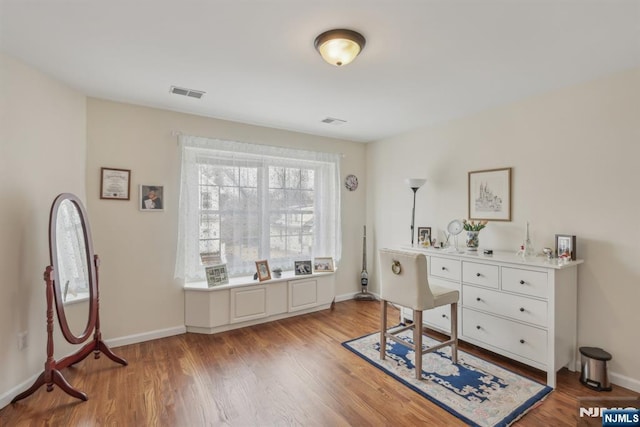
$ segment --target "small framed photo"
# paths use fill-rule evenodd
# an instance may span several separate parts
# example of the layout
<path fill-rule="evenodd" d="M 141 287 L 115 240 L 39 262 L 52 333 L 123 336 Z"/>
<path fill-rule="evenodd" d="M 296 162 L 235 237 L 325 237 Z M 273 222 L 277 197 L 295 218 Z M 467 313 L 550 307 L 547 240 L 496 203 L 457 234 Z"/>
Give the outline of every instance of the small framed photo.
<path fill-rule="evenodd" d="M 121 200 L 130 200 L 130 184 L 131 170 L 125 169 L 106 168 L 102 166 L 101 170 L 100 191 L 100 199 Z"/>
<path fill-rule="evenodd" d="M 262 261 L 257 261 L 255 262 L 259 281 L 271 280 L 271 274 L 267 260 L 260 260 Z"/>
<path fill-rule="evenodd" d="M 305 260 L 303 261 L 295 261 L 294 263 L 294 267 L 295 275 L 307 275 L 312 274 L 312 265 L 311 260 Z"/>
<path fill-rule="evenodd" d="M 205 267 L 206 274 L 208 287 L 212 287 L 220 285 L 228 284 L 229 281 L 226 264 L 219 264 L 221 265 L 216 265 Z"/>
<path fill-rule="evenodd" d="M 419 227 L 417 228 L 418 238 L 418 242 L 419 246 L 424 246 L 426 247 L 431 246 L 432 235 L 431 231 L 431 227 Z"/>
<path fill-rule="evenodd" d="M 567 235 L 555 234 L 556 250 L 556 254 L 558 258 L 568 259 L 572 260 L 576 260 L 576 235 Z"/>
<path fill-rule="evenodd" d="M 319 272 L 334 272 L 334 263 L 332 257 L 315 257 L 313 264 L 314 271 Z"/>
<path fill-rule="evenodd" d="M 470 220 L 511 221 L 511 168 L 500 168 L 502 169 L 481 170 L 468 172 L 468 216 Z"/>
<path fill-rule="evenodd" d="M 141 211 L 155 211 L 155 212 L 164 210 L 164 187 L 157 185 L 140 185 L 139 198 L 139 206 Z"/>

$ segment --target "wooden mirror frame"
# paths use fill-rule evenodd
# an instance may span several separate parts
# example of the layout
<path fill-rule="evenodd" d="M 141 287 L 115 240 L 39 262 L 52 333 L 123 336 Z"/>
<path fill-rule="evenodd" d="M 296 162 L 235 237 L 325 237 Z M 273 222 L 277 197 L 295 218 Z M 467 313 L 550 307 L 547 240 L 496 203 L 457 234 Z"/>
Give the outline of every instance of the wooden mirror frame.
<path fill-rule="evenodd" d="M 45 268 L 44 277 L 46 287 L 47 317 L 47 358 L 44 365 L 44 370 L 29 389 L 17 395 L 10 403 L 14 403 L 31 395 L 41 386 L 46 384 L 48 392 L 52 391 L 55 384 L 68 394 L 84 401 L 88 400 L 87 395 L 71 386 L 62 375 L 61 370 L 82 361 L 93 352 L 96 359 L 103 353 L 110 359 L 124 366 L 128 364 L 126 360 L 114 354 L 102 339 L 100 330 L 99 313 L 99 292 L 98 279 L 99 257 L 93 253 L 93 247 L 86 212 L 81 202 L 75 195 L 68 193 L 62 193 L 55 198 L 50 213 L 49 235 L 50 239 L 50 258 L 51 264 Z M 90 304 L 87 325 L 81 335 L 75 336 L 71 331 L 66 319 L 63 294 L 59 282 L 59 277 L 54 268 L 57 264 L 56 229 L 58 210 L 64 200 L 70 200 L 78 210 L 82 223 L 85 247 L 85 255 L 89 272 Z M 93 338 L 78 351 L 57 361 L 54 358 L 53 321 L 54 293 L 56 309 L 60 325 L 65 339 L 73 344 L 80 344 L 87 341 L 93 331 Z"/>
<path fill-rule="evenodd" d="M 86 341 L 96 326 L 98 298 L 96 270 L 91 234 L 86 212 L 81 202 L 75 195 L 68 193 L 62 193 L 55 199 L 50 212 L 49 231 L 50 264 L 53 268 L 54 294 L 58 319 L 63 336 L 70 344 L 80 344 Z M 89 291 L 89 310 L 86 327 L 79 336 L 75 336 L 71 330 L 66 318 L 63 290 L 61 284 L 60 275 L 58 246 L 57 225 L 59 218 L 59 210 L 64 201 L 70 201 L 78 213 L 83 235 L 85 252 L 84 256 L 88 271 Z"/>

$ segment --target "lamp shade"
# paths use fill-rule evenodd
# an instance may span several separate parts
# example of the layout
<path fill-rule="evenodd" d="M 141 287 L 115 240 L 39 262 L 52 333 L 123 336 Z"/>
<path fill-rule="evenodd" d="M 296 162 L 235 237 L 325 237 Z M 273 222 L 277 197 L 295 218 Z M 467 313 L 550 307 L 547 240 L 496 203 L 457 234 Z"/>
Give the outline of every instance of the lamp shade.
<path fill-rule="evenodd" d="M 343 29 L 335 29 L 324 32 L 316 38 L 314 43 L 315 47 L 326 62 L 335 66 L 342 66 L 351 62 L 355 59 L 365 46 L 366 40 L 361 34 L 351 30 Z"/>
<path fill-rule="evenodd" d="M 413 178 L 407 178 L 409 179 L 405 179 L 405 183 L 411 188 L 413 189 L 417 189 L 419 188 L 426 183 L 427 179 Z"/>

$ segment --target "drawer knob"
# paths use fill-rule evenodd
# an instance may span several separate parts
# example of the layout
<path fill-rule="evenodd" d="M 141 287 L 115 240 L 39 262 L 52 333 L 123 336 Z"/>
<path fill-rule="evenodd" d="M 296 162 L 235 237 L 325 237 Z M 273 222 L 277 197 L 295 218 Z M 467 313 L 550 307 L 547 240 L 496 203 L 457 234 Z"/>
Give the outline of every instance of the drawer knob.
<path fill-rule="evenodd" d="M 478 325 L 476 326 L 477 330 L 480 330 L 482 328 L 480 327 L 482 326 Z"/>
<path fill-rule="evenodd" d="M 442 271 L 446 271 L 446 267 L 442 266 L 444 267 L 441 267 Z"/>
<path fill-rule="evenodd" d="M 480 302 L 482 300 L 480 299 L 482 298 L 478 297 L 477 296 L 476 301 Z"/>
<path fill-rule="evenodd" d="M 520 312 L 524 312 L 526 310 L 522 307 L 518 310 L 520 310 Z"/>
<path fill-rule="evenodd" d="M 520 283 L 522 285 L 526 284 L 525 283 L 525 281 L 524 280 L 520 280 L 519 284 Z"/>
<path fill-rule="evenodd" d="M 478 277 L 481 277 L 481 274 L 480 273 L 476 273 L 477 278 Z"/>
<path fill-rule="evenodd" d="M 524 339 L 520 339 L 520 343 L 523 344 L 525 343 L 525 340 Z"/>
<path fill-rule="evenodd" d="M 446 318 L 448 317 L 444 314 L 442 314 L 442 318 Z"/>

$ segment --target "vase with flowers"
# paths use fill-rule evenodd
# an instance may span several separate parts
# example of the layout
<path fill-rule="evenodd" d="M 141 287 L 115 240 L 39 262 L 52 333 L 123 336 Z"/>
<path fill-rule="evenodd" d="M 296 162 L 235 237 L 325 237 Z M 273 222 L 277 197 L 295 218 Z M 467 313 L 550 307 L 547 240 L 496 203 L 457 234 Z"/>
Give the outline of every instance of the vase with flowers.
<path fill-rule="evenodd" d="M 477 251 L 479 246 L 479 231 L 486 227 L 488 221 L 486 220 L 475 222 L 477 221 L 467 221 L 466 218 L 463 222 L 463 228 L 466 232 L 466 245 L 468 251 Z"/>

